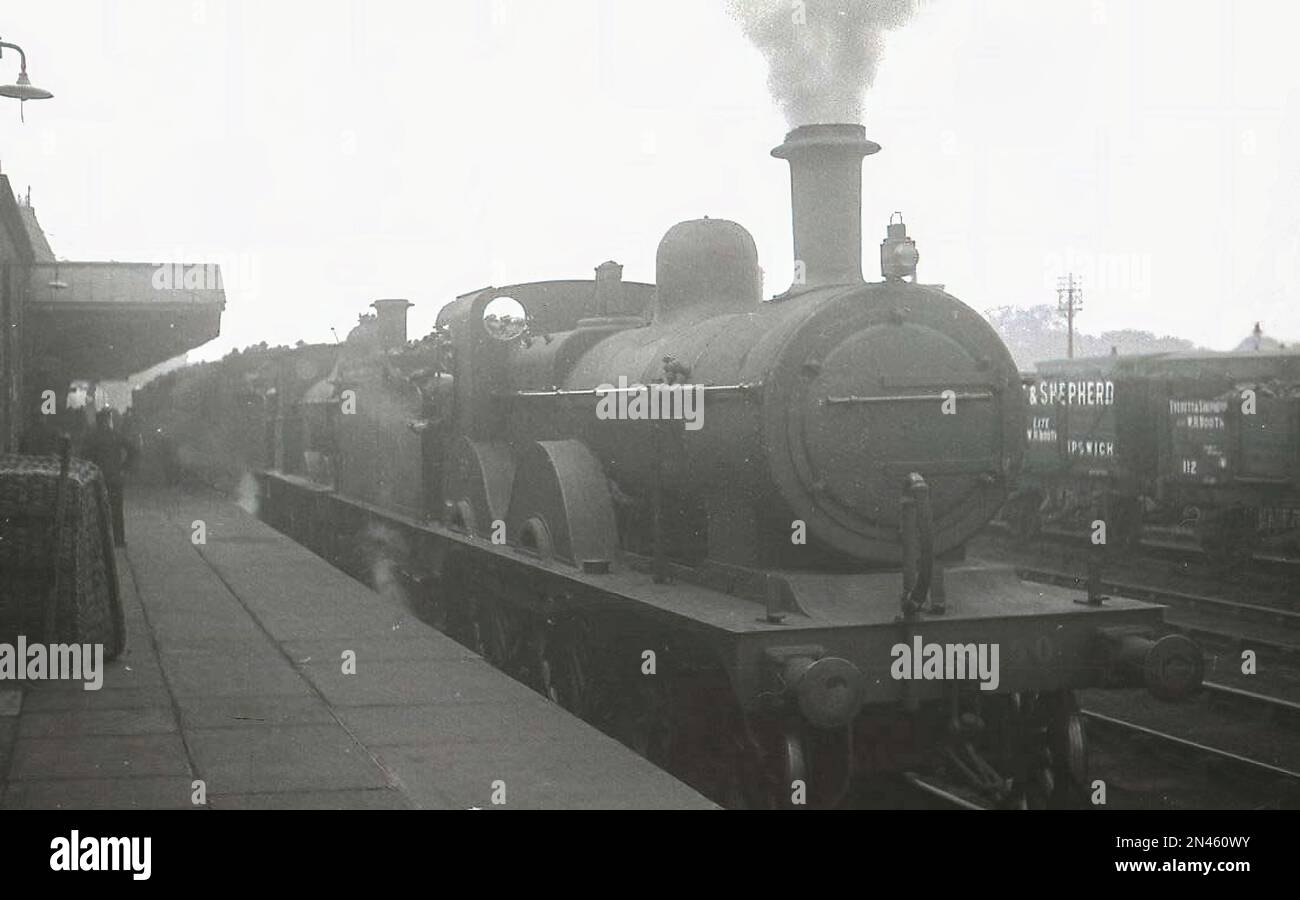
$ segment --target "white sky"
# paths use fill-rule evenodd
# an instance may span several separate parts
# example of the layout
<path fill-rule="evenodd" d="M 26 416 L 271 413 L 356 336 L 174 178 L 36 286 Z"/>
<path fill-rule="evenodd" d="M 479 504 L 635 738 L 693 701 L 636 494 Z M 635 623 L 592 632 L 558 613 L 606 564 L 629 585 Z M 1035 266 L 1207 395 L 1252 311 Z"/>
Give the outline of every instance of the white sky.
<path fill-rule="evenodd" d="M 24 126 L 15 101 L 0 101 L 0 166 L 20 191 L 32 185 L 33 203 L 60 258 L 222 262 L 229 294 L 222 337 L 193 356 L 212 357 L 252 342 L 330 341 L 330 325 L 343 335 L 374 297 L 411 298 L 411 335 L 427 332 L 441 303 L 488 283 L 589 276 L 596 263 L 616 258 L 630 279 L 653 280 L 654 247 L 671 223 L 704 214 L 735 219 L 755 233 L 771 294 L 789 284 L 791 255 L 786 165 L 766 155 L 787 130 L 766 92 L 766 65 L 715 0 L 31 0 L 6 6 L 0 36 L 25 47 L 32 82 L 55 92 L 55 100 L 27 104 Z M 877 247 L 890 211 L 902 210 L 921 251 L 921 280 L 943 284 L 975 308 L 1055 302 L 1054 280 L 1068 266 L 1085 276 L 1084 331 L 1139 327 L 1227 350 L 1261 318 L 1267 334 L 1300 340 L 1300 3 L 1259 0 L 934 0 L 892 40 L 867 104 L 867 134 L 886 148 L 864 164 L 865 273 L 878 277 Z M 0 79 L 15 78 L 18 58 L 5 54 Z"/>

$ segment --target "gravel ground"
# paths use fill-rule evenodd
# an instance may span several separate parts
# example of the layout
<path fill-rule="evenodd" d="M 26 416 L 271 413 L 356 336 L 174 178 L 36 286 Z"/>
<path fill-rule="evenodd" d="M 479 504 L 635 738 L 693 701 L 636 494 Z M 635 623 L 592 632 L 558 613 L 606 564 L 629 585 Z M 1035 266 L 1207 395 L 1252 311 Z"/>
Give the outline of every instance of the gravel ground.
<path fill-rule="evenodd" d="M 1201 696 L 1180 704 L 1163 703 L 1141 691 L 1106 692 L 1086 691 L 1080 694 L 1079 701 L 1083 708 L 1134 723 L 1189 740 L 1294 771 L 1300 771 L 1300 737 L 1295 730 L 1283 727 L 1209 703 Z"/>
<path fill-rule="evenodd" d="M 1112 692 L 1082 691 L 1078 701 L 1084 709 L 1127 721 L 1188 740 L 1293 771 L 1300 771 L 1300 735 L 1293 729 L 1262 721 L 1251 714 L 1213 705 L 1203 696 L 1180 704 L 1164 704 L 1140 690 Z M 1178 755 L 1166 755 L 1158 743 L 1100 732 L 1093 737 L 1091 764 L 1094 774 L 1123 788 L 1125 803 L 1142 808 L 1175 807 L 1205 809 L 1254 808 L 1280 802 L 1284 792 L 1263 787 L 1238 785 L 1206 778 L 1207 773 Z"/>

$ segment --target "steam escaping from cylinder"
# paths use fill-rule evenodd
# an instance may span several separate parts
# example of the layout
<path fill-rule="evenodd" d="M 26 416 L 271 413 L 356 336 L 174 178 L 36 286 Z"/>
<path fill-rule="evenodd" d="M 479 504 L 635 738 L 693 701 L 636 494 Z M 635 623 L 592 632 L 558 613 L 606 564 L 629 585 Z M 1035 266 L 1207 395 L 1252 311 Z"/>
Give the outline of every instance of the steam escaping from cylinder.
<path fill-rule="evenodd" d="M 739 22 L 747 37 L 764 53 L 769 65 L 769 89 L 791 127 L 828 122 L 861 122 L 864 95 L 874 80 L 883 51 L 885 32 L 904 25 L 916 11 L 917 0 L 727 0 L 728 12 Z"/>
<path fill-rule="evenodd" d="M 245 471 L 241 474 L 236 490 L 236 499 L 237 505 L 254 518 L 259 517 L 260 507 L 260 488 L 255 478 L 251 472 Z"/>
<path fill-rule="evenodd" d="M 377 523 L 370 523 L 365 530 L 361 548 L 361 561 L 368 576 L 368 582 L 375 592 L 401 604 L 405 607 L 412 608 L 400 576 L 400 560 L 409 558 L 410 549 L 406 540 L 396 529 Z"/>

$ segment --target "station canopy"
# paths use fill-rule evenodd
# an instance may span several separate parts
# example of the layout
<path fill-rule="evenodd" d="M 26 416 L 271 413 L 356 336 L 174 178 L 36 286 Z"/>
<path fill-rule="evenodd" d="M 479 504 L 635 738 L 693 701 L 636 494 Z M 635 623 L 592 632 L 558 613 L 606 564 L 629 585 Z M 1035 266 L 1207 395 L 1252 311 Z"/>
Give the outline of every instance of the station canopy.
<path fill-rule="evenodd" d="M 218 336 L 225 295 L 218 265 L 172 263 L 86 262 L 56 260 L 29 204 L 20 204 L 33 252 L 23 324 L 32 358 L 37 365 L 53 365 L 71 377 L 95 381 L 123 379 L 200 346 Z"/>

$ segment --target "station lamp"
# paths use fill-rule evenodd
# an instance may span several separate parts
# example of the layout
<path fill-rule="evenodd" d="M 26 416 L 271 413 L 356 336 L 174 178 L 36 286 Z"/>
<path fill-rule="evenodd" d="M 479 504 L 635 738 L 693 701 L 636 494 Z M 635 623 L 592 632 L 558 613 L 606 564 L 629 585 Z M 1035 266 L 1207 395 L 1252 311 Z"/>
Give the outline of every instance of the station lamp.
<path fill-rule="evenodd" d="M 28 77 L 25 52 L 20 46 L 0 40 L 0 59 L 5 49 L 9 49 L 17 51 L 20 57 L 20 72 L 16 83 L 0 85 L 0 96 L 18 99 L 22 105 L 28 100 L 49 99 L 53 97 L 52 93 L 44 89 L 32 85 Z"/>

